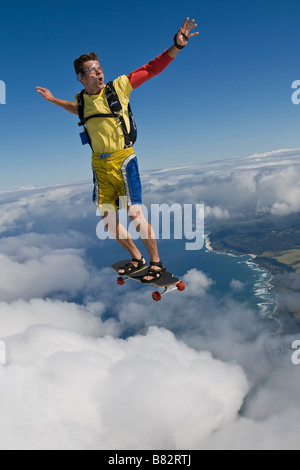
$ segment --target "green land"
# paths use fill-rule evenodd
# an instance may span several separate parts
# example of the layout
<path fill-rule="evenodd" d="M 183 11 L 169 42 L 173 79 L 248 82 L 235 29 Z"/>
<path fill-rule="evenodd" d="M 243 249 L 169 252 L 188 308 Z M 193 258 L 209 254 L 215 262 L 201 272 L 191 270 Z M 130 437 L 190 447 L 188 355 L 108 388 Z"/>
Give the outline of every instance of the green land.
<path fill-rule="evenodd" d="M 289 273 L 300 276 L 300 213 L 284 217 L 267 217 L 245 218 L 225 223 L 212 227 L 209 237 L 211 246 L 215 251 L 237 255 L 251 254 L 254 258 L 253 261 L 273 275 L 272 283 L 278 294 L 278 310 L 277 314 L 287 318 L 288 314 L 300 324 L 300 305 L 289 306 L 288 311 L 286 305 L 280 302 L 281 296 L 285 295 L 295 295 L 300 290 L 295 287 L 295 283 L 289 283 L 284 280 L 284 274 Z"/>

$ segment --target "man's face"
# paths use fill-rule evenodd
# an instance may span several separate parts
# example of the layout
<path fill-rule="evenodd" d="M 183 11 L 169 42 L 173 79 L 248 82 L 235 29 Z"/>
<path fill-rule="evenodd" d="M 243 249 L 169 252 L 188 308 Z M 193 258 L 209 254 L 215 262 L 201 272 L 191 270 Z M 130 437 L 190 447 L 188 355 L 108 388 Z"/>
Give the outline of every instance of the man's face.
<path fill-rule="evenodd" d="M 104 76 L 102 68 L 98 61 L 91 60 L 84 63 L 83 66 L 83 76 L 81 81 L 85 88 L 88 93 L 93 94 L 98 94 L 104 87 Z"/>

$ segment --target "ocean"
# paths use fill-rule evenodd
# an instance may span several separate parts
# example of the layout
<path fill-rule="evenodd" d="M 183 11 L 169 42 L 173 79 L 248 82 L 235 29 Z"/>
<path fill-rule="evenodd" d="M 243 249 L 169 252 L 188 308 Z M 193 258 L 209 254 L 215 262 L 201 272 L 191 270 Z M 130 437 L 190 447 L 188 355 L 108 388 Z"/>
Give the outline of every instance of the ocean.
<path fill-rule="evenodd" d="M 185 249 L 186 240 L 157 240 L 161 259 L 169 271 L 173 272 L 176 276 L 181 277 L 194 267 L 214 281 L 209 292 L 220 301 L 230 298 L 248 306 L 257 313 L 258 318 L 265 322 L 268 322 L 272 332 L 276 332 L 279 324 L 271 318 L 277 306 L 277 294 L 270 284 L 272 277 L 268 272 L 256 265 L 250 255 L 236 256 L 229 254 L 221 254 L 210 250 L 206 235 L 202 250 L 190 251 Z M 120 259 L 126 258 L 126 254 L 120 246 L 113 240 L 107 240 L 103 242 L 103 249 L 99 249 L 98 267 L 105 267 Z M 139 239 L 136 243 L 142 253 L 146 255 L 142 242 Z"/>

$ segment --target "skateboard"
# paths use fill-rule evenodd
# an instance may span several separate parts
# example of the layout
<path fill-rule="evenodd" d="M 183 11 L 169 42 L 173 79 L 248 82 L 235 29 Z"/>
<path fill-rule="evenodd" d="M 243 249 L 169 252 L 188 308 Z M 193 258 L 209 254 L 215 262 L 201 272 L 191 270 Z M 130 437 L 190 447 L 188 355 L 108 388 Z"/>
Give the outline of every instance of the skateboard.
<path fill-rule="evenodd" d="M 144 285 L 152 285 L 163 288 L 165 289 L 161 292 L 157 291 L 152 293 L 152 297 L 155 302 L 161 301 L 162 296 L 176 290 L 181 291 L 185 290 L 185 285 L 179 278 L 174 276 L 172 273 L 165 271 L 160 278 Z M 124 260 L 116 263 L 110 267 L 121 276 L 116 279 L 119 286 L 124 285 L 125 281 L 130 279 L 142 283 L 142 278 L 146 275 L 149 268 L 148 266 L 144 266 L 141 270 L 137 271 L 132 275 L 128 274 L 121 275 L 117 272 L 126 264 L 131 262 L 131 260 Z"/>

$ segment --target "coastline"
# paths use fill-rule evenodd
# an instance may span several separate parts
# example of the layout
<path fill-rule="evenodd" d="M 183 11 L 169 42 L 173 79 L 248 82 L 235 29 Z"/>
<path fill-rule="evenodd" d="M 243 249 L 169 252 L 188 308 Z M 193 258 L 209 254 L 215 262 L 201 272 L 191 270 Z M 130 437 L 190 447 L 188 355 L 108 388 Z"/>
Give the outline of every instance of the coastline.
<path fill-rule="evenodd" d="M 210 233 L 209 233 L 205 235 L 205 246 L 208 251 L 214 251 L 214 250 L 211 245 L 211 243 L 209 239 L 209 237 Z"/>
<path fill-rule="evenodd" d="M 273 279 L 273 274 L 265 268 L 259 268 L 263 271 L 267 273 L 271 276 L 270 280 L 264 283 L 264 285 L 268 286 L 270 291 L 274 289 L 275 295 L 275 307 L 273 311 L 268 316 L 268 318 L 278 323 L 279 327 L 278 331 L 276 332 L 276 336 L 280 337 L 282 332 L 284 329 L 284 324 L 281 320 L 276 314 L 278 313 L 279 309 L 279 294 L 276 288 L 272 283 Z M 240 256 L 248 256 L 253 259 L 247 261 L 247 263 L 252 264 L 258 266 L 254 261 L 258 256 L 254 254 L 250 254 L 246 253 L 239 255 L 233 255 L 232 253 L 222 252 L 217 252 L 213 247 L 209 238 L 210 232 L 205 235 L 205 248 L 210 252 L 214 252 L 218 254 L 226 254 L 226 255 L 239 257 Z"/>

